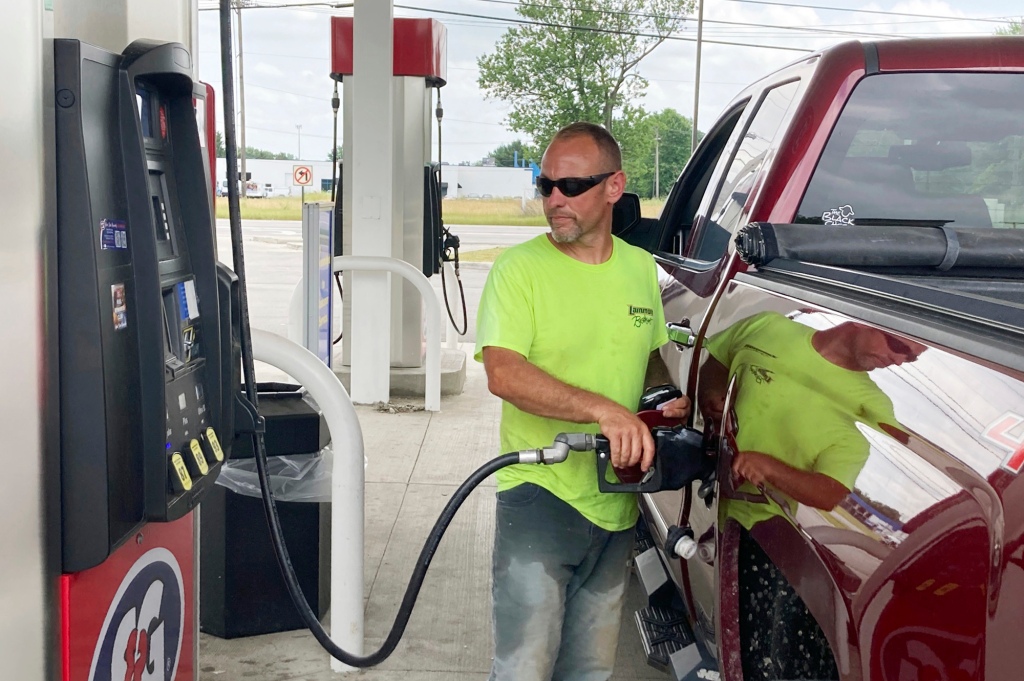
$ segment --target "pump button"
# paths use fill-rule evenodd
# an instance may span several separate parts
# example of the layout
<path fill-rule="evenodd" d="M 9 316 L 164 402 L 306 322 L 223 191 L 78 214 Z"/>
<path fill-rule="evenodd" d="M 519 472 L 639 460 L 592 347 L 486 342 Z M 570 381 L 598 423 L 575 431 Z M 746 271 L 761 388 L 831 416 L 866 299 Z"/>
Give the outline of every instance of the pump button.
<path fill-rule="evenodd" d="M 203 476 L 207 474 L 209 470 L 205 457 L 199 442 L 197 439 L 191 439 L 189 447 L 193 465 L 190 467 L 197 476 Z"/>
<path fill-rule="evenodd" d="M 182 456 L 179 452 L 174 452 L 170 458 L 171 466 L 170 476 L 171 484 L 175 492 L 179 493 L 189 491 L 192 487 L 192 480 Z"/>
<path fill-rule="evenodd" d="M 205 440 L 209 446 L 210 449 L 216 462 L 224 462 L 224 453 L 215 432 L 212 427 L 207 427 L 205 431 Z"/>

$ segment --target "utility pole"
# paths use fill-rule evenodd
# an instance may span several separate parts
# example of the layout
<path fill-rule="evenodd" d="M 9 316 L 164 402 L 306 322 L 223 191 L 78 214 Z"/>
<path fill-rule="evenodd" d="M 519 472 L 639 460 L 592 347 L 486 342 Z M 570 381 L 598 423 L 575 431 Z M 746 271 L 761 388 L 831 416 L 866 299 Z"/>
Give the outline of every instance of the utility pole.
<path fill-rule="evenodd" d="M 245 118 L 244 75 L 243 54 L 242 8 L 252 5 L 252 0 L 233 0 L 237 15 L 238 28 L 237 32 L 238 40 L 238 85 L 239 95 L 237 100 L 240 119 L 239 133 L 240 143 L 239 147 L 240 169 L 240 176 L 242 187 L 240 194 L 241 199 L 247 198 L 246 143 L 245 133 L 246 129 Z"/>
<path fill-rule="evenodd" d="M 697 145 L 698 117 L 701 64 L 703 20 L 703 0 L 698 0 L 699 5 L 696 50 L 696 67 L 695 86 L 694 105 L 691 130 L 691 158 Z"/>
<path fill-rule="evenodd" d="M 296 124 L 297 134 L 298 135 L 297 142 L 297 160 L 301 161 L 301 124 Z M 304 185 L 300 187 L 301 193 L 301 204 L 299 204 L 304 206 L 305 201 L 304 198 L 305 187 Z"/>
<path fill-rule="evenodd" d="M 660 136 L 659 131 L 655 129 L 655 163 L 654 165 L 655 169 L 654 182 L 654 198 L 656 199 L 660 198 Z"/>

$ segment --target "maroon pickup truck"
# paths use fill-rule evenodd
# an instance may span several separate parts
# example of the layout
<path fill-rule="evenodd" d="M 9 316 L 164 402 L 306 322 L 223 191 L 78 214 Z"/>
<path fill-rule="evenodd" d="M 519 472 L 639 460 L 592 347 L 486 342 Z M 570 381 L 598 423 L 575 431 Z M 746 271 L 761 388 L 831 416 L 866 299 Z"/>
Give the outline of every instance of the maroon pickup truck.
<path fill-rule="evenodd" d="M 651 251 L 661 266 L 663 299 L 672 341 L 661 351 L 675 384 L 696 403 L 690 427 L 703 434 L 707 471 L 683 489 L 640 496 L 649 545 L 639 549 L 636 566 L 651 603 L 635 615 L 651 661 L 678 679 L 900 681 L 1014 680 L 1024 678 L 1024 283 L 1024 38 L 848 42 L 808 56 L 744 89 L 716 122 L 675 184 L 660 218 L 633 221 L 620 236 Z"/>

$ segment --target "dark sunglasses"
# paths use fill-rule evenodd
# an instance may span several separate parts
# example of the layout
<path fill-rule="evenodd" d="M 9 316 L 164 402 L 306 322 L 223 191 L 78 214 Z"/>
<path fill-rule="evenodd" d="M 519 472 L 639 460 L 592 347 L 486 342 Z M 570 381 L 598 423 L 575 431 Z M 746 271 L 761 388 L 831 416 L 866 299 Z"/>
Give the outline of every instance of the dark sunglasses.
<path fill-rule="evenodd" d="M 576 197 L 588 191 L 618 171 L 613 171 L 605 173 L 583 177 L 567 177 L 555 180 L 539 175 L 536 179 L 536 186 L 540 194 L 544 197 L 550 197 L 553 190 L 556 186 L 565 197 Z"/>

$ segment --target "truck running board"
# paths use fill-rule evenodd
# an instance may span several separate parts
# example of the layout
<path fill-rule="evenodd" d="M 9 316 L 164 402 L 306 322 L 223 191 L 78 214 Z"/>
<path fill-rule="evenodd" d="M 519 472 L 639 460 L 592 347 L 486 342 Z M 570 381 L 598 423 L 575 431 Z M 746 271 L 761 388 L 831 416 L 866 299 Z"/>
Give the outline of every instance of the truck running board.
<path fill-rule="evenodd" d="M 705 665 L 698 647 L 688 629 L 685 613 L 665 607 L 650 606 L 636 611 L 635 619 L 644 647 L 648 664 L 667 673 L 676 681 L 716 681 L 719 677 L 718 671 Z"/>

